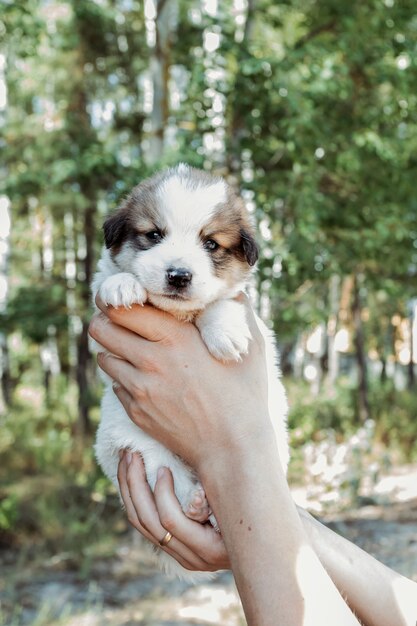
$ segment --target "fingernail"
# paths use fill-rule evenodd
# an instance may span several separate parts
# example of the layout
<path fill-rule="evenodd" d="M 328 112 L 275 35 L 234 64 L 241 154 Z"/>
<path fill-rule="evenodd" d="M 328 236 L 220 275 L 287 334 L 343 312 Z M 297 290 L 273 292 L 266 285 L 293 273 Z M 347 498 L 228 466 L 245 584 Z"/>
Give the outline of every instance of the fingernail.
<path fill-rule="evenodd" d="M 129 465 L 130 465 L 130 464 L 132 460 L 132 453 L 128 451 L 126 453 L 125 459 L 126 457 L 126 464 Z"/>
<path fill-rule="evenodd" d="M 122 449 L 118 451 L 118 455 L 120 460 L 123 458 L 125 450 L 124 452 L 124 449 Z"/>
<path fill-rule="evenodd" d="M 160 467 L 157 472 L 157 479 L 158 479 L 162 478 L 165 474 L 165 470 L 166 471 L 164 467 Z"/>
<path fill-rule="evenodd" d="M 114 381 L 112 383 L 112 388 L 115 393 L 119 390 L 121 386 L 118 382 Z"/>

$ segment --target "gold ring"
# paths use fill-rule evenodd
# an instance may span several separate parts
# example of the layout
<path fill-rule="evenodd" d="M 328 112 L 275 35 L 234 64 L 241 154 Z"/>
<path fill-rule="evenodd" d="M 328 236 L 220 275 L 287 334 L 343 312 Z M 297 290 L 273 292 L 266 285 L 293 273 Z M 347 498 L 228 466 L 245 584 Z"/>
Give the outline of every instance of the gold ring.
<path fill-rule="evenodd" d="M 168 530 L 165 535 L 161 541 L 159 543 L 160 546 L 163 547 L 167 545 L 169 543 L 173 536 Z"/>

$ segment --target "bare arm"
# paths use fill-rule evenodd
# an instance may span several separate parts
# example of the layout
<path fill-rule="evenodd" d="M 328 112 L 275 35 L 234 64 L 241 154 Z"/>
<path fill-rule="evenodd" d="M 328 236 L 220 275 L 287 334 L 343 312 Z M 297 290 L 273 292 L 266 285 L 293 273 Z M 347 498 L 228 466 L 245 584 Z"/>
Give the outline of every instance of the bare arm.
<path fill-rule="evenodd" d="M 252 318 L 250 320 L 253 339 L 249 356 L 240 363 L 227 366 L 218 362 L 208 354 L 195 328 L 188 324 L 181 324 L 165 314 L 145 306 L 126 311 L 105 309 L 110 319 L 95 318 L 90 331 L 94 339 L 118 357 L 106 356 L 99 359 L 100 366 L 120 385 L 117 394 L 133 421 L 193 465 L 199 473 L 220 526 L 249 626 L 306 626 L 330 623 L 353 626 L 359 624 L 345 603 L 311 547 L 289 493 L 279 460 L 267 409 L 267 397 L 263 341 Z"/>
<path fill-rule="evenodd" d="M 249 446 L 232 450 L 232 455 L 216 460 L 216 468 L 209 464 L 200 466 L 200 475 L 219 522 L 247 619 L 249 624 L 292 624 L 296 625 L 331 624 L 358 624 L 323 567 L 312 548 L 293 503 L 272 436 L 249 442 Z"/>
<path fill-rule="evenodd" d="M 297 507 L 304 529 L 316 553 L 342 595 L 352 609 L 366 626 L 415 626 L 417 611 L 417 584 L 393 571 L 347 540 L 330 530 L 301 508 Z M 210 571 L 230 568 L 230 559 L 220 535 L 207 525 L 202 525 L 187 518 L 183 513 L 174 492 L 172 478 L 168 470 L 163 473 L 157 483 L 154 496 L 149 489 L 141 460 L 134 455 L 129 487 L 127 483 L 125 458 L 121 461 L 119 478 L 122 492 L 132 525 L 149 538 L 149 536 L 139 522 L 138 513 L 154 529 L 159 522 L 164 527 L 168 525 L 179 546 L 171 555 L 180 561 L 185 548 L 192 554 L 187 565 L 190 569 Z M 254 496 L 252 505 L 256 505 L 258 499 Z"/>
<path fill-rule="evenodd" d="M 332 531 L 316 520 L 307 512 L 300 508 L 299 512 L 303 525 L 316 552 L 335 584 L 351 606 L 367 626 L 416 626 L 417 620 L 417 584 L 392 570 L 381 563 L 361 549 Z"/>

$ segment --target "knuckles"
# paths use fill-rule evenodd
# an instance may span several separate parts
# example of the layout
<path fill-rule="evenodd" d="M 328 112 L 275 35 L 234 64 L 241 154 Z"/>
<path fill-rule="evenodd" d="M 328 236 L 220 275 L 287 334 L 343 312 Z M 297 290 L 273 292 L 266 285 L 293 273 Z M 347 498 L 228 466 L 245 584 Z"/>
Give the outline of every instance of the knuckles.
<path fill-rule="evenodd" d="M 89 326 L 89 331 L 88 329 L 89 334 L 93 339 L 98 340 L 100 336 L 100 330 L 102 322 L 99 315 L 94 315 L 91 320 Z"/>
<path fill-rule="evenodd" d="M 164 528 L 166 530 L 170 532 L 174 535 L 175 535 L 176 523 L 175 517 L 173 517 L 171 513 L 164 511 L 165 512 L 160 512 L 160 520 L 161 524 Z"/>
<path fill-rule="evenodd" d="M 138 425 L 142 422 L 142 412 L 138 403 L 134 400 L 132 400 L 128 408 L 128 414 L 132 421 Z M 131 392 L 134 394 L 136 400 L 141 395 L 137 392 Z"/>

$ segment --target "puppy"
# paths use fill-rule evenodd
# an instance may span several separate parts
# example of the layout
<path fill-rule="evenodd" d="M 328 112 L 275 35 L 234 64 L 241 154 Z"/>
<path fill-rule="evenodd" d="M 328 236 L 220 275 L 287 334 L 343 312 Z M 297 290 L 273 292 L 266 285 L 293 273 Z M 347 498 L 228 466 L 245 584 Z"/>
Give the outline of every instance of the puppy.
<path fill-rule="evenodd" d="M 153 176 L 136 186 L 114 215 L 104 222 L 105 246 L 92 284 L 93 298 L 98 292 L 105 303 L 117 307 L 148 302 L 184 321 L 192 321 L 199 330 L 207 348 L 214 357 L 222 361 L 238 361 L 248 350 L 250 335 L 243 304 L 234 301 L 235 295 L 244 290 L 258 257 L 258 250 L 254 236 L 254 230 L 243 202 L 222 179 L 181 164 Z M 144 461 L 148 482 L 154 488 L 158 467 L 169 467 L 173 474 L 176 494 L 185 514 L 203 523 L 208 518 L 217 527 L 194 471 L 172 453 L 133 424 L 115 395 L 108 379 L 102 403 L 100 423 L 95 446 L 96 456 L 104 472 L 117 487 L 118 451 L 124 448 L 140 452 Z M 289 457 L 286 426 L 287 403 L 277 363 L 277 355 L 272 335 L 258 318 L 258 324 L 266 340 L 266 350 L 270 414 L 274 425 L 281 462 L 286 472 Z M 191 574 L 160 550 L 156 559 L 166 572 L 194 580 L 198 578 L 195 573 Z"/>

